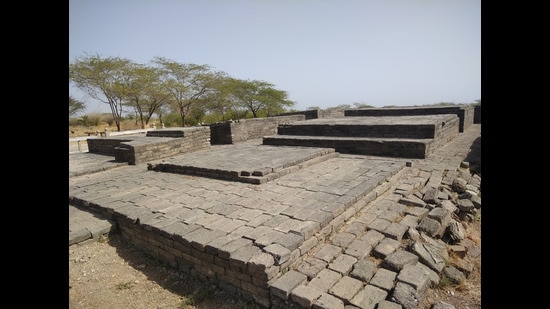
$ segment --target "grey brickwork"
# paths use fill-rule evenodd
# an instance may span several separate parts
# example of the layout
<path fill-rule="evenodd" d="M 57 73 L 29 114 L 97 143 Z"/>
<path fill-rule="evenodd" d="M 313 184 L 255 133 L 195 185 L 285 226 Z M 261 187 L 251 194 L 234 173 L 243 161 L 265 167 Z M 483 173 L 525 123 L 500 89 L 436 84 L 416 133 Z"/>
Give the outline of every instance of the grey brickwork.
<path fill-rule="evenodd" d="M 343 117 L 344 115 L 344 109 L 339 109 L 333 108 L 335 109 L 319 109 L 302 111 L 283 113 L 277 115 L 279 116 L 302 115 L 304 115 L 306 120 L 322 118 L 336 118 Z"/>
<path fill-rule="evenodd" d="M 231 164 L 241 170 L 271 174 L 255 165 L 253 158 L 264 161 L 263 166 L 287 171 L 274 180 L 252 186 L 246 183 L 149 170 L 142 164 L 118 166 L 103 171 L 90 178 L 75 175 L 69 178 L 69 203 L 105 216 L 127 240 L 141 250 L 186 273 L 208 280 L 222 288 L 254 301 L 262 307 L 283 308 L 343 308 L 347 305 L 362 308 L 391 307 L 413 308 L 442 273 L 448 256 L 445 244 L 441 239 L 435 239 L 413 224 L 428 218 L 439 224 L 435 237 L 443 237 L 449 222 L 447 209 L 432 211 L 446 203 L 435 203 L 433 194 L 421 199 L 426 184 L 448 193 L 440 198 L 451 202 L 458 199 L 451 184 L 464 182 L 471 190 L 480 190 L 480 177 L 466 177 L 469 173 L 462 163 L 480 130 L 475 126 L 433 150 L 425 159 L 412 160 L 345 154 L 335 155 L 310 165 L 306 163 L 334 152 L 293 153 L 291 146 L 286 153 L 272 152 L 270 147 L 257 140 L 231 145 L 211 146 L 216 156 L 197 156 L 196 162 L 225 170 L 233 170 L 222 164 Z M 456 210 L 459 219 L 473 216 L 481 207 L 480 197 L 472 208 L 464 202 Z M 69 232 L 79 241 L 86 236 L 73 226 Z M 162 136 L 150 136 L 145 138 L 169 138 Z M 161 161 L 153 160 L 150 164 L 155 165 Z M 84 156 L 73 157 L 84 160 Z"/>
<path fill-rule="evenodd" d="M 465 104 L 455 106 L 445 106 L 413 107 L 376 108 L 356 109 L 349 109 L 344 112 L 345 116 L 409 116 L 428 115 L 451 114 L 455 114 L 460 118 L 459 130 L 462 132 L 474 123 L 474 106 Z M 479 123 L 481 123 L 480 114 L 479 115 Z"/>
<path fill-rule="evenodd" d="M 438 115 L 414 116 L 357 117 L 345 117 L 325 119 L 316 119 L 305 121 L 282 124 L 278 126 L 276 135 L 267 136 L 263 137 L 263 144 L 270 145 L 289 146 L 326 147 L 334 148 L 337 152 L 344 153 L 407 158 L 424 158 L 432 153 L 438 148 L 455 138 L 459 133 L 459 118 L 453 114 L 440 114 Z"/>
<path fill-rule="evenodd" d="M 210 127 L 187 127 L 185 128 L 160 129 L 153 131 L 148 131 L 146 136 L 141 136 L 137 135 L 120 137 L 116 136 L 101 138 L 97 138 L 87 139 L 88 148 L 90 153 L 95 153 L 109 155 L 113 155 L 118 162 L 127 162 L 132 165 L 160 159 L 186 153 L 209 148 L 210 146 Z"/>
<path fill-rule="evenodd" d="M 211 145 L 226 144 L 232 144 L 262 137 L 266 135 L 271 135 L 276 134 L 278 125 L 284 123 L 289 123 L 306 119 L 304 115 L 300 114 L 293 115 L 270 117 L 233 120 L 210 125 L 211 133 Z"/>

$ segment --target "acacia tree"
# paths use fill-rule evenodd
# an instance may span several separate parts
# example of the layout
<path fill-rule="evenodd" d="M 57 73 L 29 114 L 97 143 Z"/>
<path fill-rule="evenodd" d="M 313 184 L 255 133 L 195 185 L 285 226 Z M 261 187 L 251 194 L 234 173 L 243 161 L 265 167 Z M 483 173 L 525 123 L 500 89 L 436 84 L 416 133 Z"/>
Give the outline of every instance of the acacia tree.
<path fill-rule="evenodd" d="M 123 102 L 127 94 L 127 85 L 129 78 L 128 73 L 128 69 L 133 63 L 127 59 L 116 57 L 111 57 L 103 58 L 98 55 L 86 55 L 81 57 L 77 58 L 75 62 L 69 65 L 69 80 L 73 82 L 81 90 L 91 96 L 91 97 L 109 105 L 118 131 L 121 131 L 121 123 Z"/>
<path fill-rule="evenodd" d="M 268 116 L 274 114 L 284 112 L 285 107 L 292 107 L 295 103 L 289 100 L 288 99 L 288 95 L 286 91 L 275 89 L 272 84 L 265 81 L 232 79 L 232 93 L 236 100 L 238 105 L 252 112 L 254 118 L 258 117 L 260 112 L 264 113 Z"/>
<path fill-rule="evenodd" d="M 232 94 L 233 81 L 225 73 L 221 72 L 216 74 L 212 82 L 212 90 L 204 100 L 206 109 L 215 115 L 219 115 L 221 122 L 227 119 L 229 114 L 234 114 L 236 106 L 235 98 Z"/>
<path fill-rule="evenodd" d="M 157 68 L 149 67 L 142 65 L 132 65 L 129 69 L 129 76 L 131 76 L 128 82 L 127 96 L 127 100 L 126 104 L 132 107 L 137 117 L 140 121 L 141 128 L 144 129 L 146 124 L 148 124 L 153 115 L 159 110 L 162 105 L 166 103 L 170 94 L 164 89 L 160 83 L 160 70 Z"/>
<path fill-rule="evenodd" d="M 185 126 L 185 117 L 191 111 L 192 105 L 199 102 L 208 92 L 211 88 L 212 74 L 211 75 L 209 65 L 183 64 L 161 57 L 156 57 L 152 62 L 159 67 L 161 71 L 160 78 L 163 87 L 171 94 L 173 103 L 181 118 L 182 126 Z"/>
<path fill-rule="evenodd" d="M 77 113 L 81 111 L 85 110 L 85 104 L 82 102 L 73 98 L 70 94 L 69 96 L 69 116 L 75 115 Z"/>
<path fill-rule="evenodd" d="M 168 114 L 170 113 L 169 108 L 170 103 L 167 101 L 165 104 L 161 104 L 156 110 L 155 112 L 157 115 L 161 126 L 165 123 L 163 119 L 163 116 Z"/>
<path fill-rule="evenodd" d="M 352 104 L 356 107 L 354 108 L 374 108 L 374 106 L 361 102 L 355 102 Z"/>

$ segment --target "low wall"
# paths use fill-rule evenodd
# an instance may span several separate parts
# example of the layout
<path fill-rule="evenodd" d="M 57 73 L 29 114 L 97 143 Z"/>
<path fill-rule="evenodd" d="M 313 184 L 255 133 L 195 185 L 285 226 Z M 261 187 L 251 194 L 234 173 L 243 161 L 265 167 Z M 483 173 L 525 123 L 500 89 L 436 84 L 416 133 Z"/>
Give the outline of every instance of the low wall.
<path fill-rule="evenodd" d="M 181 154 L 209 148 L 211 146 L 210 141 L 210 128 L 206 126 L 202 127 L 194 127 L 175 129 L 164 129 L 148 132 L 147 136 L 134 140 L 126 142 L 122 142 L 116 149 L 115 160 L 127 162 L 130 164 L 137 164 Z"/>
<path fill-rule="evenodd" d="M 159 227 L 157 223 L 162 221 L 163 213 L 152 213 L 150 209 L 121 201 L 119 206 L 115 210 L 74 197 L 69 199 L 72 204 L 90 208 L 103 214 L 107 218 L 115 221 L 123 237 L 143 252 L 187 274 L 197 277 L 206 282 L 210 282 L 224 290 L 260 304 L 266 308 L 273 308 L 273 296 L 271 292 L 271 283 L 288 271 L 298 266 L 314 247 L 323 243 L 330 233 L 341 228 L 350 217 L 381 194 L 390 188 L 390 180 L 382 180 L 374 191 L 359 194 L 356 199 L 349 199 L 335 207 L 335 214 L 326 218 L 323 227 L 318 223 L 302 229 L 301 233 L 289 233 L 278 241 L 294 245 L 292 251 L 285 246 L 274 243 L 262 248 L 256 245 L 253 240 L 244 237 L 232 238 L 225 237 L 225 232 L 205 228 L 197 224 L 187 224 L 180 220 L 169 220 Z"/>
<path fill-rule="evenodd" d="M 458 136 L 460 131 L 460 119 L 457 117 L 451 117 L 444 121 L 440 122 L 435 125 L 435 135 L 433 139 L 433 142 L 429 144 L 426 153 L 431 155 L 435 150 L 448 143 Z"/>
<path fill-rule="evenodd" d="M 323 109 L 318 109 L 316 110 L 308 110 L 304 111 L 292 112 L 278 114 L 278 116 L 302 115 L 304 115 L 306 120 L 312 119 L 329 118 L 335 118 L 344 117 L 344 109 L 329 109 L 321 110 Z"/>
<path fill-rule="evenodd" d="M 474 108 L 474 124 L 481 124 L 481 105 L 476 105 Z"/>
<path fill-rule="evenodd" d="M 267 135 L 272 135 L 277 133 L 277 125 L 285 123 L 289 123 L 306 119 L 303 114 L 296 114 L 297 115 L 267 117 L 265 118 L 255 118 L 224 122 L 210 125 L 210 142 L 212 145 L 219 144 L 232 144 L 245 141 L 251 139 L 261 138 Z"/>
<path fill-rule="evenodd" d="M 410 116 L 393 117 L 389 116 L 385 118 L 387 124 L 382 124 L 378 121 L 366 118 L 344 118 L 325 120 L 314 120 L 278 126 L 278 135 L 267 136 L 263 138 L 263 144 L 267 145 L 316 147 L 333 148 L 338 152 L 345 153 L 406 158 L 418 158 L 422 159 L 431 154 L 437 149 L 457 137 L 459 133 L 459 116 L 452 114 L 444 114 L 442 115 Z"/>
<path fill-rule="evenodd" d="M 125 136 L 124 138 L 116 137 L 92 138 L 87 140 L 89 152 L 114 156 L 116 161 L 132 164 L 137 164 L 149 161 L 156 160 L 184 153 L 205 149 L 210 147 L 210 129 L 207 125 L 203 127 L 193 127 L 162 129 L 149 131 L 146 136 Z"/>
<path fill-rule="evenodd" d="M 123 138 L 119 137 L 90 138 L 86 140 L 88 147 L 88 151 L 91 153 L 110 155 L 114 156 L 116 152 L 115 148 L 119 146 L 123 142 L 127 142 L 133 139 L 127 136 Z M 132 137 L 135 138 L 137 137 Z"/>
<path fill-rule="evenodd" d="M 390 108 L 378 108 L 356 109 L 350 109 L 344 111 L 345 116 L 409 116 L 426 115 L 449 114 L 456 114 L 459 118 L 459 132 L 462 132 L 474 123 L 474 107 L 470 105 L 462 105 L 458 106 L 447 106 L 439 107 L 441 106 L 427 107 L 412 107 Z"/>
<path fill-rule="evenodd" d="M 387 125 L 344 124 L 332 124 L 289 125 L 280 125 L 277 130 L 278 135 L 292 135 L 311 136 L 354 137 L 387 138 L 400 138 L 425 139 L 434 138 L 436 128 L 433 124 Z"/>
<path fill-rule="evenodd" d="M 198 225 L 189 225 L 174 223 L 174 227 L 179 226 L 180 232 L 183 231 L 194 240 L 185 239 L 177 234 L 170 235 L 163 231 L 158 230 L 149 225 L 136 224 L 127 218 L 119 218 L 118 225 L 123 236 L 140 250 L 161 261 L 185 273 L 199 278 L 205 282 L 210 282 L 228 292 L 262 304 L 267 308 L 272 304 L 268 282 L 280 276 L 282 265 L 275 265 L 273 257 L 258 247 L 253 245 L 251 240 L 243 238 L 235 239 L 231 242 L 216 231 L 208 230 Z M 216 243 L 215 238 L 226 243 L 227 249 L 223 250 L 209 244 L 209 242 Z M 252 254 L 257 257 L 256 264 L 252 260 Z M 288 262 L 284 267 L 290 267 Z M 296 265 L 299 261 L 293 261 Z M 300 251 L 296 249 L 296 254 Z"/>

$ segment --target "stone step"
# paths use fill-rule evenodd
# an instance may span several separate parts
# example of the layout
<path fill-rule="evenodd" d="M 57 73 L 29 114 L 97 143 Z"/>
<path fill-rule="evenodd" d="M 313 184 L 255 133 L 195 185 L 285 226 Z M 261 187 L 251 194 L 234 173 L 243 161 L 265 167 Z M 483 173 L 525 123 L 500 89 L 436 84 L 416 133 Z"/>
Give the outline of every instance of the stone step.
<path fill-rule="evenodd" d="M 316 147 L 333 148 L 340 153 L 380 156 L 398 158 L 406 158 L 425 159 L 434 149 L 433 144 L 435 139 L 403 139 L 356 137 L 316 136 L 294 135 L 275 135 L 263 137 L 263 145 L 290 146 L 297 146 Z"/>
<path fill-rule="evenodd" d="M 446 114 L 442 115 L 415 116 L 357 117 L 347 117 L 327 119 L 314 119 L 306 121 L 299 121 L 277 125 L 277 135 L 296 135 L 319 136 L 352 137 L 387 138 L 412 139 L 433 139 L 438 137 L 442 132 L 455 125 L 458 132 L 458 117 L 455 115 Z"/>
<path fill-rule="evenodd" d="M 183 156 L 165 159 L 161 161 L 152 162 L 148 164 L 148 170 L 160 172 L 189 175 L 254 184 L 262 184 L 279 178 L 285 175 L 335 157 L 340 155 L 331 148 L 289 147 L 274 147 L 267 145 L 229 145 L 224 148 L 224 155 L 220 156 L 211 151 L 200 151 Z M 248 158 L 242 154 L 249 154 Z"/>

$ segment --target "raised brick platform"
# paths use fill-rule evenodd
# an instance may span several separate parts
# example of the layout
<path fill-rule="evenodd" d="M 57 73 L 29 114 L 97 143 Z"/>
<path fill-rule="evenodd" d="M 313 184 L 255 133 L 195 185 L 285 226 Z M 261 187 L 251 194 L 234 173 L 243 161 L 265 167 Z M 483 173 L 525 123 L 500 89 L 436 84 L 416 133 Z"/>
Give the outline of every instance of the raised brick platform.
<path fill-rule="evenodd" d="M 274 168 L 288 166 L 287 172 L 276 180 L 257 185 L 242 182 L 149 171 L 138 165 L 108 170 L 89 178 L 70 178 L 68 203 L 101 212 L 116 223 L 122 235 L 144 252 L 185 272 L 195 274 L 231 292 L 237 293 L 269 308 L 272 302 L 270 283 L 301 262 L 323 237 L 336 230 L 367 203 L 389 189 L 390 179 L 398 177 L 407 163 L 402 159 L 380 159 L 366 160 L 362 157 L 333 155 L 334 151 L 304 147 L 293 151 L 288 147 L 274 147 L 262 145 L 256 139 L 257 145 L 242 145 L 214 146 L 209 157 L 198 151 L 199 159 L 194 166 L 210 166 L 222 168 L 221 162 L 243 167 L 237 170 L 253 171 L 258 169 L 258 159 L 265 160 L 262 166 Z M 316 156 L 329 158 L 307 166 Z M 275 151 L 264 157 L 259 154 L 270 148 Z"/>
<path fill-rule="evenodd" d="M 148 170 L 199 176 L 218 179 L 242 182 L 253 184 L 262 184 L 298 170 L 334 157 L 339 155 L 331 148 L 291 147 L 279 147 L 260 144 L 261 140 L 257 139 L 236 145 L 215 146 L 217 150 L 223 151 L 223 155 L 209 150 L 198 151 L 181 156 L 168 158 L 158 162 L 148 164 Z"/>
<path fill-rule="evenodd" d="M 416 117 L 350 117 L 346 119 L 322 119 L 283 125 L 290 131 L 289 125 L 314 125 L 307 130 L 330 136 L 306 136 L 311 140 L 334 140 L 345 144 L 326 147 L 304 145 L 295 151 L 290 147 L 275 147 L 263 144 L 261 139 L 237 145 L 212 146 L 211 151 L 195 151 L 176 156 L 164 153 L 163 158 L 148 164 L 148 170 L 138 165 L 110 169 L 90 177 L 72 177 L 69 181 L 69 203 L 98 211 L 115 222 L 122 235 L 144 252 L 180 270 L 194 275 L 264 306 L 274 308 L 289 308 L 288 302 L 305 303 L 304 308 L 312 308 L 313 299 L 304 283 L 325 285 L 328 271 L 341 271 L 352 259 L 337 258 L 337 252 L 359 257 L 383 253 L 362 239 L 369 237 L 380 228 L 378 224 L 386 214 L 395 214 L 394 194 L 385 202 L 388 212 L 382 212 L 382 203 L 369 204 L 385 194 L 407 171 L 408 159 L 372 157 L 339 154 L 347 143 L 355 147 L 363 141 L 375 141 L 379 144 L 401 144 L 402 155 L 412 151 L 413 146 L 403 141 L 425 142 L 425 155 L 458 136 L 458 117 L 454 114 Z M 131 146 L 135 149 L 159 149 L 167 145 L 161 139 L 181 141 L 182 137 L 144 136 L 118 144 Z M 340 283 L 332 282 L 333 289 L 319 297 L 319 303 L 328 304 L 337 295 L 351 304 L 359 303 L 349 298 L 347 284 L 352 282 L 347 278 Z M 399 192 L 419 189 L 432 178 L 441 180 L 442 175 L 434 172 L 434 176 L 420 174 L 398 188 Z M 328 243 L 329 235 L 341 231 L 357 234 L 357 239 L 344 251 L 345 238 Z M 308 264 L 312 257 L 327 263 L 319 277 L 306 275 L 319 265 Z M 395 236 L 384 226 L 384 237 L 396 240 L 403 236 L 403 229 Z M 381 302 L 380 294 L 361 292 L 365 303 L 368 296 L 377 296 L 376 302 Z M 397 129 L 392 136 L 376 137 L 386 132 L 387 126 Z M 177 168 L 188 169 L 190 175 L 181 175 Z M 155 168 L 167 168 L 170 173 L 154 172 Z M 356 217 L 358 224 L 346 226 L 349 220 Z M 364 152 L 372 151 L 374 144 L 360 150 Z M 224 175 L 239 176 L 233 179 L 224 179 Z M 301 135 L 280 135 L 289 139 Z M 249 185 L 258 178 L 260 185 Z M 364 234 L 357 233 L 357 226 L 361 227 Z M 202 172 L 206 177 L 194 177 Z M 398 208 L 410 207 L 403 204 Z M 369 212 L 361 213 L 367 207 Z"/>
<path fill-rule="evenodd" d="M 474 107 L 470 105 L 461 105 L 457 106 L 434 106 L 412 107 L 379 108 L 351 109 L 343 111 L 346 117 L 353 116 L 373 116 L 377 117 L 398 116 L 420 116 L 448 114 L 456 114 L 459 118 L 459 132 L 462 132 L 474 123 L 475 111 Z"/>
<path fill-rule="evenodd" d="M 193 127 L 162 129 L 148 131 L 146 136 L 138 135 L 119 137 L 94 138 L 87 140 L 89 152 L 100 154 L 113 155 L 118 162 L 127 162 L 132 165 L 160 159 L 181 154 L 209 148 L 210 146 L 210 129 L 207 125 L 202 127 Z"/>
<path fill-rule="evenodd" d="M 459 118 L 451 113 L 442 115 L 410 116 L 362 117 L 348 117 L 329 119 L 316 119 L 279 125 L 277 135 L 263 137 L 264 145 L 323 147 L 330 147 L 341 153 L 357 154 L 407 158 L 418 158 L 422 159 L 431 154 L 434 150 L 448 142 L 459 134 Z"/>

